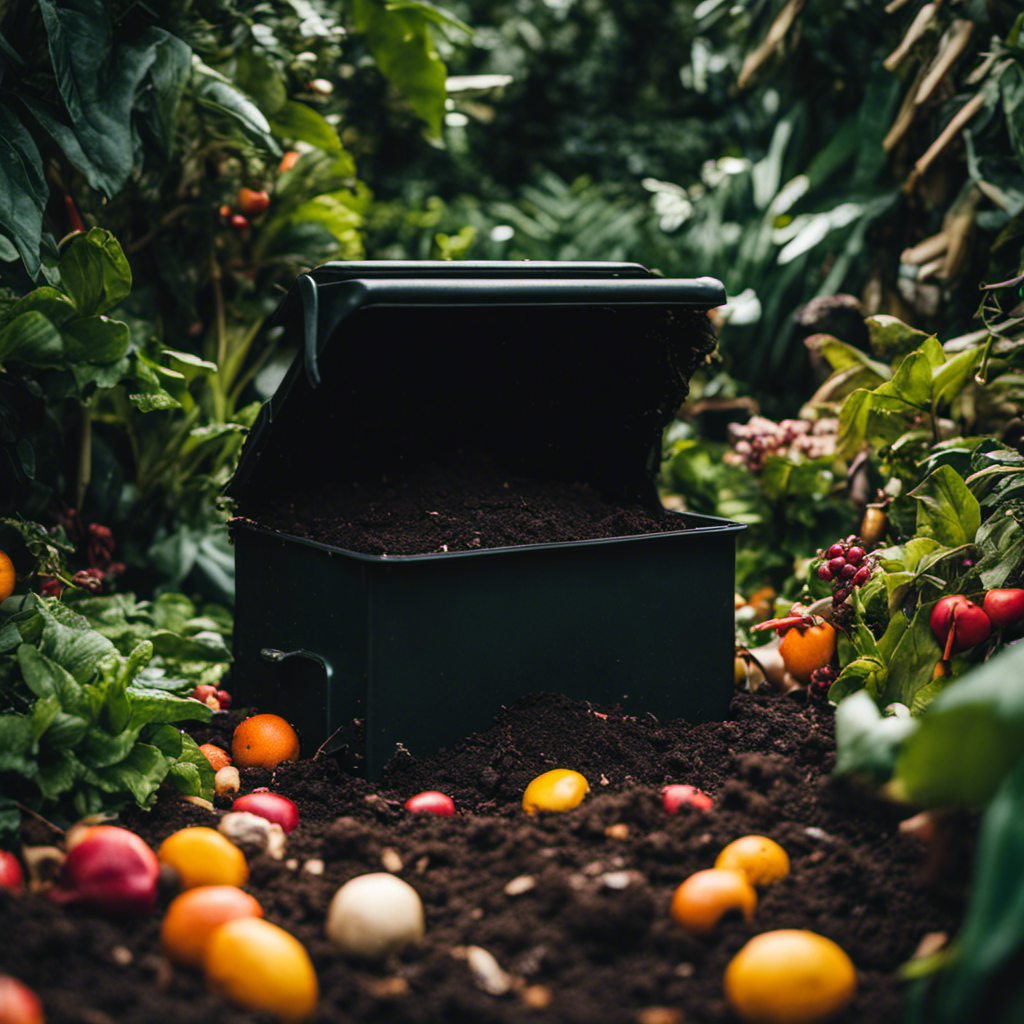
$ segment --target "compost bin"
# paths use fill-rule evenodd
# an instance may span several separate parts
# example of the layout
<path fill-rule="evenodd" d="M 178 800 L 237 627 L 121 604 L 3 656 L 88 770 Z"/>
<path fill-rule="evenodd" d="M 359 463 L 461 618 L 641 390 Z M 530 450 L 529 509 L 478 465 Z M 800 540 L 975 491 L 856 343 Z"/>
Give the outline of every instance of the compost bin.
<path fill-rule="evenodd" d="M 631 263 L 367 263 L 328 264 L 297 279 L 276 318 L 298 350 L 294 363 L 254 424 L 228 492 L 238 511 L 230 525 L 236 549 L 237 590 L 234 687 L 237 699 L 294 721 L 307 755 L 326 743 L 351 769 L 377 777 L 397 750 L 419 757 L 488 726 L 494 715 L 527 692 L 552 691 L 663 718 L 716 719 L 727 713 L 732 688 L 735 522 L 662 510 L 654 485 L 662 431 L 686 395 L 689 378 L 715 344 L 707 310 L 725 301 L 723 286 L 711 279 L 667 280 Z M 652 517 L 653 531 L 570 541 L 538 535 L 530 543 L 406 554 L 341 546 L 311 529 L 291 530 L 267 511 L 297 508 L 314 527 L 340 487 L 352 501 L 382 480 L 402 479 L 437 461 L 457 465 L 484 463 L 499 475 L 583 489 L 597 500 Z"/>

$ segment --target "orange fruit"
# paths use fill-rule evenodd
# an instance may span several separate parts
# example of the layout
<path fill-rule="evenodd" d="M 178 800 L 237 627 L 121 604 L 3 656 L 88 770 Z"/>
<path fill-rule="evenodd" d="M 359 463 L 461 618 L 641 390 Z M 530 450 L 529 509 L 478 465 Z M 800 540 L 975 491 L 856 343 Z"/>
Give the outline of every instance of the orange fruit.
<path fill-rule="evenodd" d="M 220 747 L 209 743 L 200 744 L 200 749 L 215 771 L 219 771 L 221 768 L 231 766 L 232 762 L 230 755 Z"/>
<path fill-rule="evenodd" d="M 208 985 L 244 1008 L 269 1013 L 286 1022 L 296 1022 L 307 1018 L 315 1011 L 319 994 L 315 970 L 305 948 L 291 935 L 275 925 L 256 917 L 244 917 L 222 924 L 213 931 L 205 947 L 204 964 Z"/>
<path fill-rule="evenodd" d="M 173 960 L 185 966 L 198 969 L 202 967 L 205 946 L 215 928 L 231 920 L 246 917 L 263 917 L 262 907 L 255 898 L 236 887 L 228 885 L 213 885 L 193 888 L 177 896 L 169 905 L 160 930 L 161 944 L 166 954 Z"/>
<path fill-rule="evenodd" d="M 589 789 L 588 782 L 581 773 L 569 769 L 555 769 L 544 773 L 531 781 L 524 792 L 522 803 L 524 810 L 531 814 L 537 811 L 564 811 L 577 807 L 585 797 Z"/>
<path fill-rule="evenodd" d="M 216 829 L 200 826 L 182 828 L 165 839 L 157 851 L 159 862 L 174 869 L 180 879 L 183 888 L 188 889 L 200 886 L 219 885 L 241 886 L 248 878 L 248 866 L 244 854 Z"/>
<path fill-rule="evenodd" d="M 741 871 L 753 886 L 767 885 L 784 877 L 789 873 L 790 865 L 788 856 L 781 846 L 769 838 L 758 835 L 749 835 L 729 843 L 721 852 L 715 862 L 714 868 Z"/>
<path fill-rule="evenodd" d="M 699 871 L 689 877 L 676 889 L 671 902 L 670 913 L 673 919 L 684 928 L 694 934 L 708 934 L 714 931 L 724 915 L 731 911 L 739 911 L 747 922 L 752 920 L 757 901 L 756 893 L 744 874 L 737 871 L 716 868 Z"/>
<path fill-rule="evenodd" d="M 241 722 L 236 728 L 232 738 L 232 754 L 235 765 L 240 768 L 260 767 L 273 768 L 283 761 L 296 760 L 299 755 L 299 740 L 294 728 L 284 719 L 274 714 L 258 714 Z"/>
<path fill-rule="evenodd" d="M 738 952 L 726 968 L 724 982 L 726 998 L 734 1011 L 745 1024 L 818 1024 L 831 1019 L 849 1004 L 855 994 L 857 981 L 855 968 L 847 954 L 831 940 L 811 932 L 798 930 L 779 930 L 756 935 Z"/>
<path fill-rule="evenodd" d="M 0 601 L 5 600 L 13 594 L 16 582 L 16 576 L 13 564 L 5 552 L 0 549 Z"/>
<path fill-rule="evenodd" d="M 836 634 L 834 628 L 823 620 L 819 623 L 808 628 L 795 627 L 788 630 L 781 640 L 779 651 L 786 669 L 794 679 L 803 684 L 809 684 L 812 672 L 829 664 L 834 656 L 836 648 Z"/>

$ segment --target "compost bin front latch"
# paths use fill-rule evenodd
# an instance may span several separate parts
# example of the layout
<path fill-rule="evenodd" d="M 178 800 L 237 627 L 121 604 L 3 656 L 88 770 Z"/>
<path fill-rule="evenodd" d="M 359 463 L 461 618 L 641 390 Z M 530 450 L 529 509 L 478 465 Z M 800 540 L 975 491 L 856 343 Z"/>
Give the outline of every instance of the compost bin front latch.
<path fill-rule="evenodd" d="M 317 282 L 308 274 L 303 274 L 298 277 L 296 282 L 302 302 L 303 314 L 305 371 L 310 385 L 314 389 L 320 386 L 321 381 L 318 364 L 319 300 Z"/>

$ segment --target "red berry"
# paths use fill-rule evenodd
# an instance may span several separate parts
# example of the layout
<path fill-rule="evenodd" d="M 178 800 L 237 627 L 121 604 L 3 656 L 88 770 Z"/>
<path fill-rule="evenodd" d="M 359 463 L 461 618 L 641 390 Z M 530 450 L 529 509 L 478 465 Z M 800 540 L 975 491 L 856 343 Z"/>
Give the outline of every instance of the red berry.
<path fill-rule="evenodd" d="M 847 561 L 852 564 L 857 565 L 862 561 L 866 553 L 862 548 L 855 546 L 849 549 L 846 554 Z"/>
<path fill-rule="evenodd" d="M 237 205 L 241 212 L 251 217 L 258 217 L 267 210 L 270 204 L 270 198 L 264 189 L 256 190 L 243 187 L 239 189 L 237 196 Z"/>
<path fill-rule="evenodd" d="M 818 578 L 824 581 L 831 581 L 833 578 L 833 574 L 828 564 L 822 564 L 817 571 Z"/>
<path fill-rule="evenodd" d="M 248 219 L 240 214 L 233 214 L 230 219 L 230 223 L 232 227 L 239 231 L 243 231 L 249 229 L 249 223 Z"/>
<path fill-rule="evenodd" d="M 994 627 L 1001 628 L 1018 622 L 1024 619 L 1024 589 L 1012 588 L 1008 589 L 993 589 L 986 593 L 983 604 L 983 609 Z"/>
<path fill-rule="evenodd" d="M 831 559 L 845 556 L 845 549 L 842 544 L 837 543 L 834 544 L 828 549 L 827 556 Z"/>
<path fill-rule="evenodd" d="M 845 588 L 841 587 L 834 591 L 833 598 L 833 604 L 840 604 L 846 600 L 849 595 L 850 591 Z"/>
<path fill-rule="evenodd" d="M 222 709 L 230 708 L 232 701 L 231 695 L 225 690 L 217 690 L 215 695 Z"/>
<path fill-rule="evenodd" d="M 845 558 L 838 556 L 830 559 L 828 565 L 834 574 L 840 574 L 846 563 Z"/>
<path fill-rule="evenodd" d="M 872 576 L 871 569 L 867 567 L 862 567 L 857 570 L 851 581 L 854 586 L 861 586 Z"/>
<path fill-rule="evenodd" d="M 662 792 L 663 804 L 665 811 L 670 814 L 676 814 L 682 806 L 689 806 L 701 811 L 708 811 L 713 805 L 713 799 L 702 791 L 689 784 L 672 784 L 664 788 Z"/>
<path fill-rule="evenodd" d="M 841 579 L 851 579 L 856 575 L 858 571 L 857 567 L 847 562 L 842 568 L 840 573 Z"/>
<path fill-rule="evenodd" d="M 444 794 L 436 791 L 424 791 L 408 799 L 404 805 L 406 810 L 416 813 L 424 812 L 442 816 L 450 816 L 455 814 L 455 807 L 451 798 Z"/>
<path fill-rule="evenodd" d="M 217 688 L 211 685 L 201 684 L 196 687 L 191 696 L 205 703 L 208 698 L 212 698 L 217 699 Z"/>

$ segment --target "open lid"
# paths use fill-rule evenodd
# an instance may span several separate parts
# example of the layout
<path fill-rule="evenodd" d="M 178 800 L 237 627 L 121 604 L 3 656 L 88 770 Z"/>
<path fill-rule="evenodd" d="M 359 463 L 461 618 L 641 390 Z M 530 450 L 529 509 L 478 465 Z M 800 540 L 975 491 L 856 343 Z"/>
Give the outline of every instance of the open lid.
<path fill-rule="evenodd" d="M 592 483 L 609 497 L 653 502 L 652 475 L 660 449 L 660 433 L 687 393 L 689 377 L 715 345 L 706 310 L 725 301 L 723 285 L 709 278 L 678 280 L 657 278 L 636 264 L 433 263 L 413 264 L 331 264 L 299 277 L 275 317 L 301 349 L 280 387 L 259 413 L 227 490 L 245 515 L 263 503 L 300 491 L 320 491 L 331 483 L 367 479 L 457 452 L 481 453 L 514 472 Z"/>

